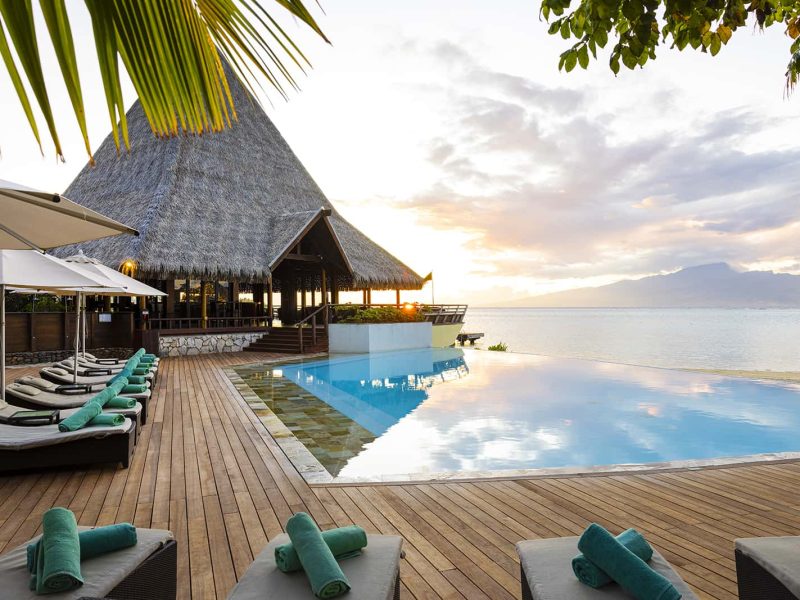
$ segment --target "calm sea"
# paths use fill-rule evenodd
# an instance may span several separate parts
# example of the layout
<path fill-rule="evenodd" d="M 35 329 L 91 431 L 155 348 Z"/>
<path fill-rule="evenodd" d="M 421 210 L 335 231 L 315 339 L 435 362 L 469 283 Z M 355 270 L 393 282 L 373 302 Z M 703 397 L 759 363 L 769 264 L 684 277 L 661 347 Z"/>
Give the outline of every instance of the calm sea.
<path fill-rule="evenodd" d="M 687 368 L 800 371 L 800 309 L 533 309 L 469 308 L 463 332 L 485 332 L 485 337 L 477 347 L 484 347 L 502 341 L 513 351 L 563 357 L 585 358 L 648 366 Z"/>

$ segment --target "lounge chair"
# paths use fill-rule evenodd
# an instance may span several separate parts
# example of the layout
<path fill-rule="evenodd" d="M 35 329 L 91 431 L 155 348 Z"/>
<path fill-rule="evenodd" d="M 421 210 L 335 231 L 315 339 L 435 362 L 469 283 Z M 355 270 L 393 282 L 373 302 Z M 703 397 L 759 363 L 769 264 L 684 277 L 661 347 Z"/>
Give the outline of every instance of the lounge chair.
<path fill-rule="evenodd" d="M 126 418 L 124 424 L 117 426 L 92 426 L 69 432 L 59 432 L 58 425 L 26 426 L 0 424 L 0 473 L 24 469 L 39 469 L 47 467 L 90 464 L 101 462 L 120 462 L 124 468 L 128 468 L 135 443 L 136 425 L 132 420 Z"/>
<path fill-rule="evenodd" d="M 42 378 L 30 376 L 24 376 L 15 380 L 16 382 L 38 388 L 47 393 L 46 395 L 40 395 L 37 397 L 41 402 L 45 399 L 52 402 L 54 407 L 58 408 L 62 402 L 67 400 L 78 403 L 77 405 L 81 405 L 95 396 L 98 392 L 74 393 L 61 393 L 59 390 L 62 385 Z M 144 405 L 151 398 L 151 391 L 148 387 L 144 392 L 138 393 L 128 393 L 122 392 L 118 395 L 125 397 L 129 397 L 135 399 Z M 100 386 L 96 386 L 99 392 Z"/>
<path fill-rule="evenodd" d="M 84 377 L 91 377 L 100 376 L 110 378 L 119 373 L 121 371 L 116 371 L 109 367 L 105 368 L 92 368 L 84 366 L 79 363 L 77 371 L 78 375 Z M 70 374 L 75 372 L 72 359 L 69 359 L 52 364 L 52 367 L 65 370 Z M 150 381 L 154 380 L 156 376 L 156 372 L 152 370 L 142 377 Z"/>
<path fill-rule="evenodd" d="M 81 355 L 92 362 L 103 365 L 123 365 L 131 357 L 125 358 L 101 358 L 87 352 Z M 160 358 L 156 357 L 153 362 L 156 366 L 159 362 Z"/>
<path fill-rule="evenodd" d="M 96 376 L 90 377 L 78 375 L 76 381 L 72 373 L 60 367 L 46 367 L 40 370 L 40 375 L 45 379 L 63 385 L 70 385 L 74 384 L 90 386 L 93 389 L 99 389 L 110 381 L 113 377 L 112 375 Z M 146 380 L 147 387 L 150 387 L 150 381 Z"/>
<path fill-rule="evenodd" d="M 800 598 L 800 537 L 764 537 L 758 538 L 736 539 L 735 544 L 735 553 L 739 600 L 795 600 Z"/>
<path fill-rule="evenodd" d="M 339 564 L 350 583 L 351 589 L 343 598 L 350 600 L 400 600 L 399 568 L 402 551 L 402 538 L 398 536 L 368 535 L 368 544 L 361 555 L 353 558 L 342 560 Z M 315 599 L 304 571 L 285 573 L 277 569 L 274 555 L 276 546 L 287 543 L 290 538 L 285 534 L 280 534 L 270 542 L 249 567 L 230 594 L 228 600 L 296 600 Z"/>
<path fill-rule="evenodd" d="M 50 409 L 66 410 L 78 408 L 82 406 L 97 394 L 92 395 L 87 401 L 75 402 L 75 397 L 67 396 L 60 396 L 55 403 L 49 398 L 47 393 L 37 388 L 18 382 L 14 382 L 6 386 L 6 397 L 12 407 L 17 409 L 21 408 L 37 410 Z M 104 412 L 120 414 L 134 420 L 137 425 L 137 432 L 141 432 L 141 426 L 146 423 L 145 404 L 137 401 L 136 405 L 129 409 L 103 408 Z M 9 410 L 3 408 L 0 403 L 0 410 Z M 0 418 L 4 414 L 0 412 Z"/>
<path fill-rule="evenodd" d="M 105 365 L 94 362 L 79 356 L 78 361 L 79 368 L 89 369 L 106 370 L 114 374 L 121 372 L 124 368 L 125 364 Z M 157 373 L 158 369 L 158 365 L 146 365 L 152 372 Z"/>
<path fill-rule="evenodd" d="M 81 572 L 85 584 L 75 590 L 52 595 L 61 600 L 76 600 L 80 598 L 97 598 L 167 600 L 175 600 L 177 593 L 177 545 L 171 532 L 164 530 L 137 528 L 137 545 L 82 561 Z M 26 549 L 29 544 L 39 540 L 38 536 L 0 556 L 0 577 L 2 581 L 2 597 L 26 600 L 42 598 L 28 588 L 30 574 L 26 567 Z M 78 527 L 82 531 L 88 528 Z"/>
<path fill-rule="evenodd" d="M 577 547 L 578 537 L 567 537 L 521 541 L 516 546 L 520 558 L 522 600 L 549 600 L 553 599 L 588 600 L 628 600 L 632 598 L 616 584 L 612 583 L 596 590 L 579 582 L 572 570 L 571 559 L 579 553 Z M 668 579 L 682 595 L 682 600 L 698 600 L 698 598 L 664 558 L 654 549 L 650 565 L 653 569 Z"/>

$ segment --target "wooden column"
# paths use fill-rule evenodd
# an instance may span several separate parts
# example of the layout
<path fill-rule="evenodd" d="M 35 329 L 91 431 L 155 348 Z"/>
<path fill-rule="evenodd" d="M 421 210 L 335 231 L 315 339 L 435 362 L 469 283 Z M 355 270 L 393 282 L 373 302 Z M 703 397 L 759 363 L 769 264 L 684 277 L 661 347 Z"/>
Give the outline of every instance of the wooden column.
<path fill-rule="evenodd" d="M 305 277 L 301 277 L 300 282 L 301 309 L 301 318 L 305 317 L 306 301 Z"/>
<path fill-rule="evenodd" d="M 324 305 L 328 303 L 327 286 L 327 274 L 325 268 L 321 268 L 321 305 Z"/>
<path fill-rule="evenodd" d="M 253 300 L 254 300 L 256 316 L 262 317 L 264 313 L 264 282 L 259 282 L 257 283 L 253 283 L 252 287 L 253 291 Z"/>
<path fill-rule="evenodd" d="M 297 322 L 297 283 L 294 276 L 290 275 L 281 278 L 281 307 L 280 311 L 281 321 L 286 324 L 293 324 Z"/>
<path fill-rule="evenodd" d="M 366 305 L 368 302 L 367 294 L 367 290 L 366 288 L 362 290 L 362 304 Z"/>
<path fill-rule="evenodd" d="M 331 298 L 331 304 L 339 304 L 339 292 L 337 280 L 337 274 L 335 270 L 331 270 L 330 276 Z"/>
<path fill-rule="evenodd" d="M 267 295 L 267 320 L 268 326 L 271 326 L 272 321 L 274 313 L 273 283 L 271 276 L 267 283 L 268 288 Z"/>
<path fill-rule="evenodd" d="M 399 308 L 401 304 L 400 289 L 397 289 L 396 292 L 396 304 L 398 308 Z"/>
<path fill-rule="evenodd" d="M 207 299 L 206 282 L 201 279 L 200 286 L 200 308 L 201 328 L 207 328 Z"/>
<path fill-rule="evenodd" d="M 371 289 L 368 288 L 366 291 L 367 304 L 371 305 L 372 304 L 371 297 Z"/>

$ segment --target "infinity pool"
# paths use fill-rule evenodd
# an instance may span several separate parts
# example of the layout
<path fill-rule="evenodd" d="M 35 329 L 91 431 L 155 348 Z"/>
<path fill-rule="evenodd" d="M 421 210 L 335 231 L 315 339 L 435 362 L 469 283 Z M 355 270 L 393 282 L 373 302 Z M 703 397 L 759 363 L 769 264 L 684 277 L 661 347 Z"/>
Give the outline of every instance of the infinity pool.
<path fill-rule="evenodd" d="M 235 369 L 242 378 L 336 480 L 385 480 L 430 474 L 480 473 L 566 467 L 578 470 L 601 466 L 688 461 L 800 450 L 800 386 L 602 362 L 451 348 L 341 357 L 290 364 L 249 366 Z"/>

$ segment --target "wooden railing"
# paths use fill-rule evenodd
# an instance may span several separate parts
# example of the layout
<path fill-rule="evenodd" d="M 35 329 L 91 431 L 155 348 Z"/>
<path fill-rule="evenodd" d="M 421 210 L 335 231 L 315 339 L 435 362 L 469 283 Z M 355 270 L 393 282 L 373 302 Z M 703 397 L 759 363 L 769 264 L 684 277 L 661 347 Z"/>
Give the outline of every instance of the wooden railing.
<path fill-rule="evenodd" d="M 299 348 L 301 355 L 304 351 L 304 339 L 303 334 L 304 330 L 304 326 L 310 326 L 311 330 L 312 342 L 315 346 L 317 342 L 317 328 L 318 314 L 322 320 L 323 331 L 327 334 L 329 320 L 330 310 L 333 305 L 325 304 L 320 307 L 295 324 L 298 331 Z"/>
<path fill-rule="evenodd" d="M 463 323 L 468 305 L 452 304 L 405 304 L 400 304 L 400 308 L 408 306 L 411 310 L 415 310 L 425 317 L 425 320 L 435 324 L 440 324 Z M 398 304 L 337 304 L 329 306 L 334 310 L 338 308 L 345 309 L 357 309 L 377 307 L 388 307 L 397 308 Z"/>
<path fill-rule="evenodd" d="M 248 317 L 239 316 L 229 317 L 209 317 L 204 320 L 200 317 L 162 317 L 152 318 L 148 320 L 148 328 L 155 330 L 198 329 L 203 329 L 266 328 L 269 324 L 265 315 Z"/>

